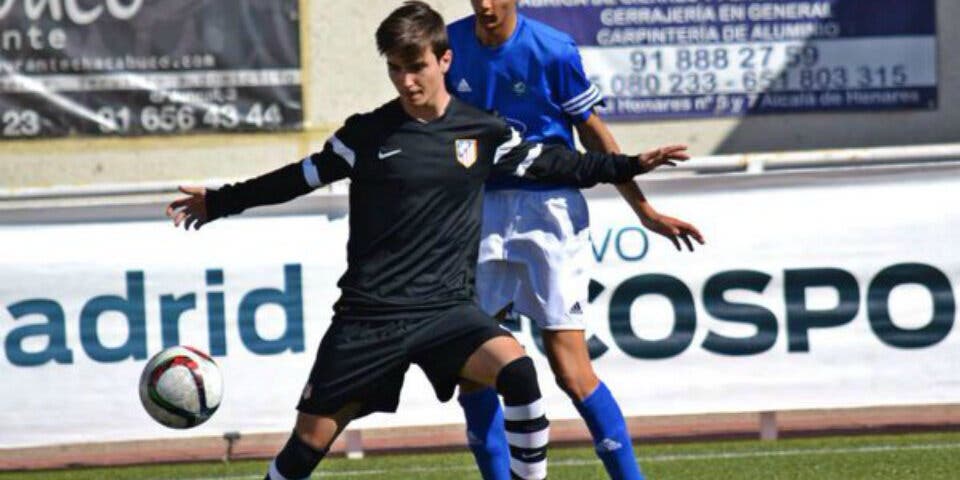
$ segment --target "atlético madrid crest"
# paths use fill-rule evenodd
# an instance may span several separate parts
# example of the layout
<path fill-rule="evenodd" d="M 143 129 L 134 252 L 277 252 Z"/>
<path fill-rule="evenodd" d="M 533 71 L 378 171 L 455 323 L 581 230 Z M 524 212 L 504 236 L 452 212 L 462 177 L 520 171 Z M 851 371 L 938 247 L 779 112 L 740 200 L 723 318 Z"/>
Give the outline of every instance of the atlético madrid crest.
<path fill-rule="evenodd" d="M 457 161 L 467 168 L 470 168 L 475 162 L 477 158 L 477 139 L 457 139 L 455 143 Z"/>

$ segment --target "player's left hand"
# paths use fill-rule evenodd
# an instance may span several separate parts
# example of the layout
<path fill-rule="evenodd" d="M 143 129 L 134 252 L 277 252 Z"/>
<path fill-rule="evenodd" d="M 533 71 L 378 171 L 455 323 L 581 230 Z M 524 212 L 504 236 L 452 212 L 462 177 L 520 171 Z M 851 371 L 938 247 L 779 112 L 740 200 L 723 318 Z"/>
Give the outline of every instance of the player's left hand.
<path fill-rule="evenodd" d="M 179 191 L 187 196 L 175 200 L 168 205 L 165 211 L 167 217 L 172 219 L 176 228 L 183 224 L 184 229 L 188 230 L 191 228 L 198 229 L 208 222 L 208 215 L 206 209 L 206 188 L 198 186 L 180 186 Z"/>
<path fill-rule="evenodd" d="M 677 144 L 664 146 L 652 149 L 637 156 L 637 158 L 640 163 L 642 173 L 647 173 L 663 165 L 674 166 L 679 162 L 688 160 L 690 157 L 686 151 L 688 147 L 685 145 Z"/>
<path fill-rule="evenodd" d="M 689 251 L 694 251 L 694 246 L 691 238 L 701 245 L 705 244 L 704 237 L 696 227 L 688 223 L 676 218 L 654 212 L 641 216 L 641 222 L 646 228 L 667 238 L 672 242 L 678 251 L 682 251 L 681 240 Z"/>

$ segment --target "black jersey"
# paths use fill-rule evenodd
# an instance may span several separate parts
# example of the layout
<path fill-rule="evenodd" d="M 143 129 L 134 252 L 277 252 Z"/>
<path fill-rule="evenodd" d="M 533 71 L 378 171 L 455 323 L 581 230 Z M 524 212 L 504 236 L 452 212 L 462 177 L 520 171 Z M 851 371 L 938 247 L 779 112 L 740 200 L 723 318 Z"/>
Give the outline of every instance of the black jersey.
<path fill-rule="evenodd" d="M 209 219 L 236 213 L 251 206 L 285 201 L 320 186 L 345 178 L 350 178 L 348 267 L 338 284 L 343 293 L 335 308 L 339 313 L 384 312 L 442 308 L 474 300 L 474 271 L 478 255 L 484 180 L 493 175 L 511 175 L 544 182 L 581 187 L 589 187 L 599 182 L 625 182 L 640 172 L 640 164 L 631 156 L 573 152 L 560 146 L 526 143 L 502 120 L 452 98 L 444 115 L 425 123 L 408 116 L 397 99 L 369 113 L 354 115 L 327 141 L 322 151 L 264 176 L 209 192 L 207 202 Z"/>

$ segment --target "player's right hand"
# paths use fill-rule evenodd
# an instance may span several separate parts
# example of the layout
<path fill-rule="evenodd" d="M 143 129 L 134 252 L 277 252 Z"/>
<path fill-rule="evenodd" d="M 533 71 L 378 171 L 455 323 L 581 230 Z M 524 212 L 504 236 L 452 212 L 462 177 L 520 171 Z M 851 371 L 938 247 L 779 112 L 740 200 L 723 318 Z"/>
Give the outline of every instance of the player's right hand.
<path fill-rule="evenodd" d="M 198 186 L 180 186 L 179 191 L 187 196 L 175 200 L 168 205 L 165 211 L 167 217 L 172 219 L 176 228 L 183 224 L 185 230 L 189 230 L 191 227 L 196 230 L 208 222 L 208 217 L 206 209 L 206 188 Z"/>
<path fill-rule="evenodd" d="M 641 173 L 647 173 L 663 165 L 676 166 L 676 162 L 685 161 L 691 157 L 686 151 L 688 147 L 686 145 L 678 144 L 660 147 L 649 150 L 637 156 L 637 158 L 641 166 Z"/>

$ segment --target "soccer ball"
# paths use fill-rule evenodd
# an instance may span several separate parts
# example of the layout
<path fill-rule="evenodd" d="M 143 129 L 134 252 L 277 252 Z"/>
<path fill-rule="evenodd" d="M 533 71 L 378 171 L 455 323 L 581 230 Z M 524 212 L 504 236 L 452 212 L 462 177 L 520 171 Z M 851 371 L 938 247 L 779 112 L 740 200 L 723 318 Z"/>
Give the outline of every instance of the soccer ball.
<path fill-rule="evenodd" d="M 144 369 L 140 379 L 139 390 L 140 399 L 147 413 L 158 422 L 168 427 L 180 429 L 190 428 L 201 424 L 211 417 L 220 405 L 223 390 L 221 373 L 218 366 L 210 356 L 194 348 L 187 346 L 174 346 L 160 352 L 150 359 Z"/>

